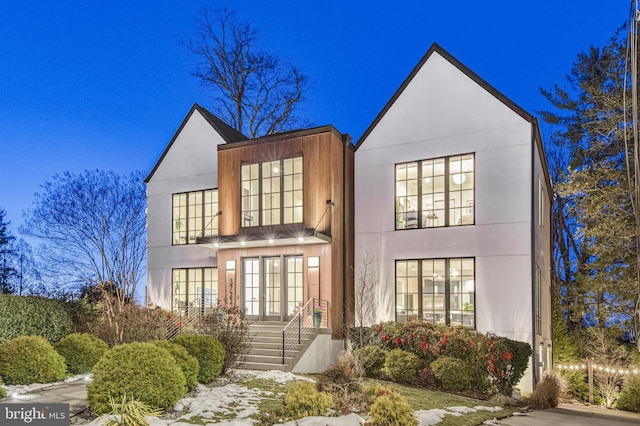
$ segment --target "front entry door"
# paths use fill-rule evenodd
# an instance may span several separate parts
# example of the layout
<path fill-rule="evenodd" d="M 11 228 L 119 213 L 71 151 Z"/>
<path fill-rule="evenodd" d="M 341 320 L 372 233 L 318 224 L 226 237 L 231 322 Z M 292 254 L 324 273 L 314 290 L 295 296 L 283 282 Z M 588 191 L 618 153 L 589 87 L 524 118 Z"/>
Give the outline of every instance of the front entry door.
<path fill-rule="evenodd" d="M 296 312 L 298 307 L 302 306 L 303 298 L 303 256 L 278 256 L 276 257 L 250 258 L 243 259 L 242 282 L 245 311 L 247 318 L 251 320 L 278 321 L 284 321 L 290 319 Z"/>

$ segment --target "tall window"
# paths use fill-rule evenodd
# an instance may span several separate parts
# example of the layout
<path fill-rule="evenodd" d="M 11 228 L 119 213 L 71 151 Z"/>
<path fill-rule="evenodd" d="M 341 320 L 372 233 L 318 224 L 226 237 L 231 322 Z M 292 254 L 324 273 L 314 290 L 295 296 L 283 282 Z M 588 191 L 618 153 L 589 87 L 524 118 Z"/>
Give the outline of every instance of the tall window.
<path fill-rule="evenodd" d="M 541 335 L 542 333 L 542 283 L 541 272 L 540 268 L 536 264 L 535 287 L 535 311 L 536 321 L 535 328 L 536 334 Z"/>
<path fill-rule="evenodd" d="M 545 212 L 544 207 L 544 190 L 542 184 L 542 180 L 540 176 L 538 178 L 538 222 L 540 227 L 544 226 L 544 216 Z"/>
<path fill-rule="evenodd" d="M 445 324 L 475 327 L 475 260 L 471 258 L 453 258 L 447 259 L 396 260 L 396 316 L 398 321 L 405 321 L 413 319 L 420 319 L 431 322 Z"/>
<path fill-rule="evenodd" d="M 204 237 L 218 235 L 218 192 L 216 188 L 210 190 L 196 191 L 184 193 L 173 194 L 172 239 L 173 245 L 192 244 L 196 243 L 198 237 Z"/>
<path fill-rule="evenodd" d="M 173 311 L 178 312 L 188 312 L 192 310 L 196 310 L 196 312 L 208 313 L 218 304 L 218 283 L 217 268 L 181 268 L 172 270 L 173 304 Z"/>
<path fill-rule="evenodd" d="M 257 164 L 246 164 L 241 166 L 241 200 L 242 210 L 241 222 L 243 227 L 299 223 L 303 222 L 303 161 L 302 157 L 265 162 Z"/>
<path fill-rule="evenodd" d="M 395 217 L 396 229 L 426 228 L 430 227 L 453 226 L 471 224 L 475 222 L 474 204 L 475 200 L 475 165 L 474 154 L 463 155 L 397 164 L 395 168 Z"/>

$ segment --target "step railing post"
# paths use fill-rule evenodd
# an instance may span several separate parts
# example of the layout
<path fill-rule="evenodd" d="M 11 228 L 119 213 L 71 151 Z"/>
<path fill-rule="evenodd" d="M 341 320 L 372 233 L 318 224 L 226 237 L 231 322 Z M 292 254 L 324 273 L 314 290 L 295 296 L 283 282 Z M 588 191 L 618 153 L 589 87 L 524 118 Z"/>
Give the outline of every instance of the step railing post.
<path fill-rule="evenodd" d="M 285 331 L 283 328 L 282 335 L 282 363 L 284 366 L 285 362 Z"/>
<path fill-rule="evenodd" d="M 300 315 L 298 315 L 298 344 L 302 343 L 301 342 L 301 320 L 302 316 Z"/>

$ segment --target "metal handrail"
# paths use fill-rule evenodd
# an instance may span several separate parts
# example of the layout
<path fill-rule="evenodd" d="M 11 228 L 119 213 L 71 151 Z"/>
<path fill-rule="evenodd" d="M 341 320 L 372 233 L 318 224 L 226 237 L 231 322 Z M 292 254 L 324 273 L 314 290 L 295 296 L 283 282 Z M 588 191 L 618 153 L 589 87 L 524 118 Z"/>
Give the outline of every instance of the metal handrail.
<path fill-rule="evenodd" d="M 328 328 L 330 310 L 330 306 L 328 301 L 316 298 L 311 298 L 306 302 L 304 306 L 300 308 L 296 314 L 282 330 L 282 364 L 286 364 L 286 358 L 287 354 L 293 352 L 296 345 L 300 345 L 304 336 L 311 334 L 311 330 L 315 329 L 314 320 L 314 311 L 319 311 L 320 319 L 318 327 Z"/>

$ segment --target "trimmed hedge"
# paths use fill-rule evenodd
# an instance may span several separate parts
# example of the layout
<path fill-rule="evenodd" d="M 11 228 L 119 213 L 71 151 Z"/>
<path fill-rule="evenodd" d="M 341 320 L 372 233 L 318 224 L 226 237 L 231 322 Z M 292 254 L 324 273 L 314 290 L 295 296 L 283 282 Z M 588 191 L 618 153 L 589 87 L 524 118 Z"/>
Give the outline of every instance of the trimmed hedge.
<path fill-rule="evenodd" d="M 188 390 L 192 390 L 196 388 L 198 382 L 199 362 L 194 356 L 190 355 L 184 347 L 164 340 L 150 342 L 157 346 L 168 350 L 174 358 L 181 369 L 185 377 Z"/>
<path fill-rule="evenodd" d="M 624 383 L 618 399 L 616 403 L 616 408 L 623 410 L 640 413 L 640 376 L 636 375 L 628 376 Z"/>
<path fill-rule="evenodd" d="M 6 393 L 3 387 L 1 386 L 4 384 L 2 380 L 2 377 L 0 377 L 0 399 L 5 397 L 6 395 Z"/>
<path fill-rule="evenodd" d="M 97 415 L 111 413 L 110 397 L 119 402 L 126 396 L 146 404 L 154 409 L 168 409 L 186 394 L 187 389 L 185 377 L 174 358 L 167 350 L 150 343 L 131 343 L 117 346 L 108 351 L 104 355 L 93 368 L 93 381 L 88 386 L 88 404 Z"/>
<path fill-rule="evenodd" d="M 467 389 L 471 383 L 471 378 L 466 364 L 462 360 L 446 356 L 442 356 L 432 362 L 430 366 L 437 382 L 439 386 L 445 390 L 456 391 L 461 391 Z"/>
<path fill-rule="evenodd" d="M 57 352 L 65 358 L 68 372 L 75 374 L 81 374 L 90 372 L 92 368 L 104 354 L 108 349 L 108 345 L 102 340 L 97 337 L 87 333 L 72 333 L 53 345 Z"/>
<path fill-rule="evenodd" d="M 48 383 L 62 380 L 65 376 L 66 366 L 64 358 L 56 352 L 49 342 L 40 336 L 23 336 L 11 340 L 0 345 L 0 375 L 9 385 L 26 385 L 36 383 Z"/>
<path fill-rule="evenodd" d="M 1 293 L 0 298 L 0 334 L 0 344 L 21 336 L 41 336 L 51 343 L 55 343 L 67 335 L 73 332 L 74 327 L 71 314 L 64 301 L 35 296 L 20 296 Z"/>
<path fill-rule="evenodd" d="M 225 353 L 224 349 L 221 343 L 212 337 L 208 336 L 192 334 L 181 334 L 170 341 L 181 346 L 182 346 L 193 356 L 198 360 L 199 365 L 198 382 L 206 384 L 211 382 L 221 374 Z"/>
<path fill-rule="evenodd" d="M 393 382 L 411 384 L 415 383 L 417 371 L 424 362 L 414 354 L 400 349 L 394 349 L 388 353 L 385 363 L 385 369 L 388 376 Z"/>

